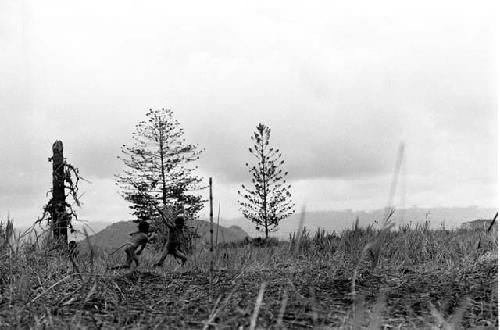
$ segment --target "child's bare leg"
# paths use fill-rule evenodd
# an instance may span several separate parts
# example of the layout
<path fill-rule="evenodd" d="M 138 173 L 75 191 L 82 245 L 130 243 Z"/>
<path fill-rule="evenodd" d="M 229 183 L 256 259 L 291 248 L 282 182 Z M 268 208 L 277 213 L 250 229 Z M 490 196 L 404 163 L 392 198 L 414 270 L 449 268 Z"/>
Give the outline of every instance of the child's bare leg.
<path fill-rule="evenodd" d="M 135 265 L 134 266 L 134 262 L 132 262 L 129 268 L 131 271 L 135 271 L 139 264 L 138 265 L 138 261 L 137 258 L 134 258 L 133 261 L 135 261 Z"/>
<path fill-rule="evenodd" d="M 130 246 L 125 250 L 127 254 L 127 265 L 130 269 L 132 267 L 132 263 L 135 261 L 136 262 L 136 266 L 138 266 L 137 257 L 134 250 L 135 250 L 134 246 Z"/>
<path fill-rule="evenodd" d="M 132 261 L 132 257 L 130 249 L 130 247 L 127 247 L 125 250 L 127 258 L 126 263 L 127 266 L 130 267 Z"/>
<path fill-rule="evenodd" d="M 176 250 L 175 251 L 173 255 L 174 257 L 181 260 L 183 265 L 187 260 L 187 258 L 185 254 L 179 250 L 178 249 Z"/>
<path fill-rule="evenodd" d="M 162 266 L 164 261 L 169 253 L 168 252 L 168 248 L 166 247 L 164 247 L 162 255 L 158 262 L 154 265 L 157 266 Z"/>

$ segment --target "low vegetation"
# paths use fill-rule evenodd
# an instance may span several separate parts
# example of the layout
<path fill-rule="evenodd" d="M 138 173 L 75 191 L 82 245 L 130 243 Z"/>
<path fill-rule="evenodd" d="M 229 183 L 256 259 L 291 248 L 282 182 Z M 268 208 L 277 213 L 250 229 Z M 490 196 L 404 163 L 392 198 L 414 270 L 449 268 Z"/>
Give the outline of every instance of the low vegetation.
<path fill-rule="evenodd" d="M 124 263 L 124 253 L 120 251 L 111 255 L 93 246 L 81 247 L 76 257 L 51 249 L 43 239 L 22 240 L 19 236 L 6 233 L 5 226 L 1 226 L 0 275 L 0 328 L 28 328 L 41 329 L 94 328 L 147 329 L 158 328 L 221 329 L 344 328 L 348 329 L 437 328 L 453 329 L 458 328 L 498 327 L 497 235 L 480 230 L 462 229 L 431 229 L 424 224 L 415 226 L 405 225 L 381 235 L 379 229 L 354 227 L 339 234 L 322 231 L 310 232 L 305 229 L 286 242 L 263 244 L 251 242 L 221 246 L 216 250 L 214 271 L 210 273 L 210 252 L 203 248 L 196 249 L 183 267 L 171 259 L 161 268 L 152 268 L 160 254 L 148 248 L 140 257 L 140 265 L 136 272 L 107 270 L 112 266 Z M 368 256 L 367 248 L 376 240 L 381 248 L 377 261 Z"/>

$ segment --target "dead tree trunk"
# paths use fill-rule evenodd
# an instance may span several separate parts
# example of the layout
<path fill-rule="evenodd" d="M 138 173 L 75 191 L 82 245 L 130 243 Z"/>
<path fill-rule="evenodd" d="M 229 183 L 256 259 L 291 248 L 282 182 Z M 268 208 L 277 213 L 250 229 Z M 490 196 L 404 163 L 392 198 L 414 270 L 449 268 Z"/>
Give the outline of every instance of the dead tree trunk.
<path fill-rule="evenodd" d="M 55 242 L 63 244 L 67 244 L 67 239 L 68 215 L 66 211 L 66 199 L 64 181 L 65 171 L 65 167 L 63 153 L 63 145 L 62 141 L 55 141 L 52 147 L 53 155 L 51 159 L 52 161 L 52 173 L 53 181 L 51 206 L 50 210 L 53 230 L 53 237 Z"/>

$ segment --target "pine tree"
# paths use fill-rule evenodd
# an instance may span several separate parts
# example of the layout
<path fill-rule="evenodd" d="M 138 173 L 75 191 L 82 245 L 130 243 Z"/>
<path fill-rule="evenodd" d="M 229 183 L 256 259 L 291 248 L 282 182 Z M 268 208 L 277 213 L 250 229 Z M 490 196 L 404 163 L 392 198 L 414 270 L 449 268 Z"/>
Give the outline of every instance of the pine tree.
<path fill-rule="evenodd" d="M 270 232 L 277 230 L 279 222 L 293 214 L 295 205 L 291 200 L 291 195 L 289 191 L 291 186 L 286 184 L 286 177 L 289 172 L 283 172 L 282 166 L 284 163 L 281 152 L 269 145 L 271 129 L 265 125 L 259 124 L 251 139 L 255 145 L 248 150 L 252 155 L 256 157 L 257 163 L 250 167 L 249 163 L 245 163 L 252 178 L 251 180 L 252 186 L 247 188 L 243 183 L 242 190 L 238 191 L 240 210 L 245 217 L 256 224 L 256 229 L 264 231 L 267 239 Z"/>
<path fill-rule="evenodd" d="M 121 174 L 117 176 L 117 183 L 121 189 L 123 198 L 132 204 L 130 207 L 139 221 L 146 220 L 159 216 L 158 209 L 167 206 L 181 207 L 189 218 L 194 218 L 202 207 L 202 197 L 193 193 L 198 190 L 201 179 L 192 172 L 198 167 L 189 165 L 199 159 L 201 152 L 196 145 L 186 144 L 183 130 L 178 121 L 174 119 L 172 110 L 168 109 L 154 110 L 150 109 L 146 115 L 146 120 L 139 122 L 133 134 L 133 146 L 123 145 L 121 158 L 126 167 Z"/>

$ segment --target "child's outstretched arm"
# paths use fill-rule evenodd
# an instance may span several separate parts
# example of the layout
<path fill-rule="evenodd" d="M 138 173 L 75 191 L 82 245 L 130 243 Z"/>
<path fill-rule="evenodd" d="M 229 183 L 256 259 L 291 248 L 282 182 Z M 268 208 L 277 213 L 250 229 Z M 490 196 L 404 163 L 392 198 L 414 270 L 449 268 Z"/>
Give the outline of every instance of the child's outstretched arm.
<path fill-rule="evenodd" d="M 173 228 L 175 227 L 175 223 L 168 218 L 168 216 L 167 216 L 161 212 L 160 214 L 163 221 L 166 225 L 169 228 Z"/>

